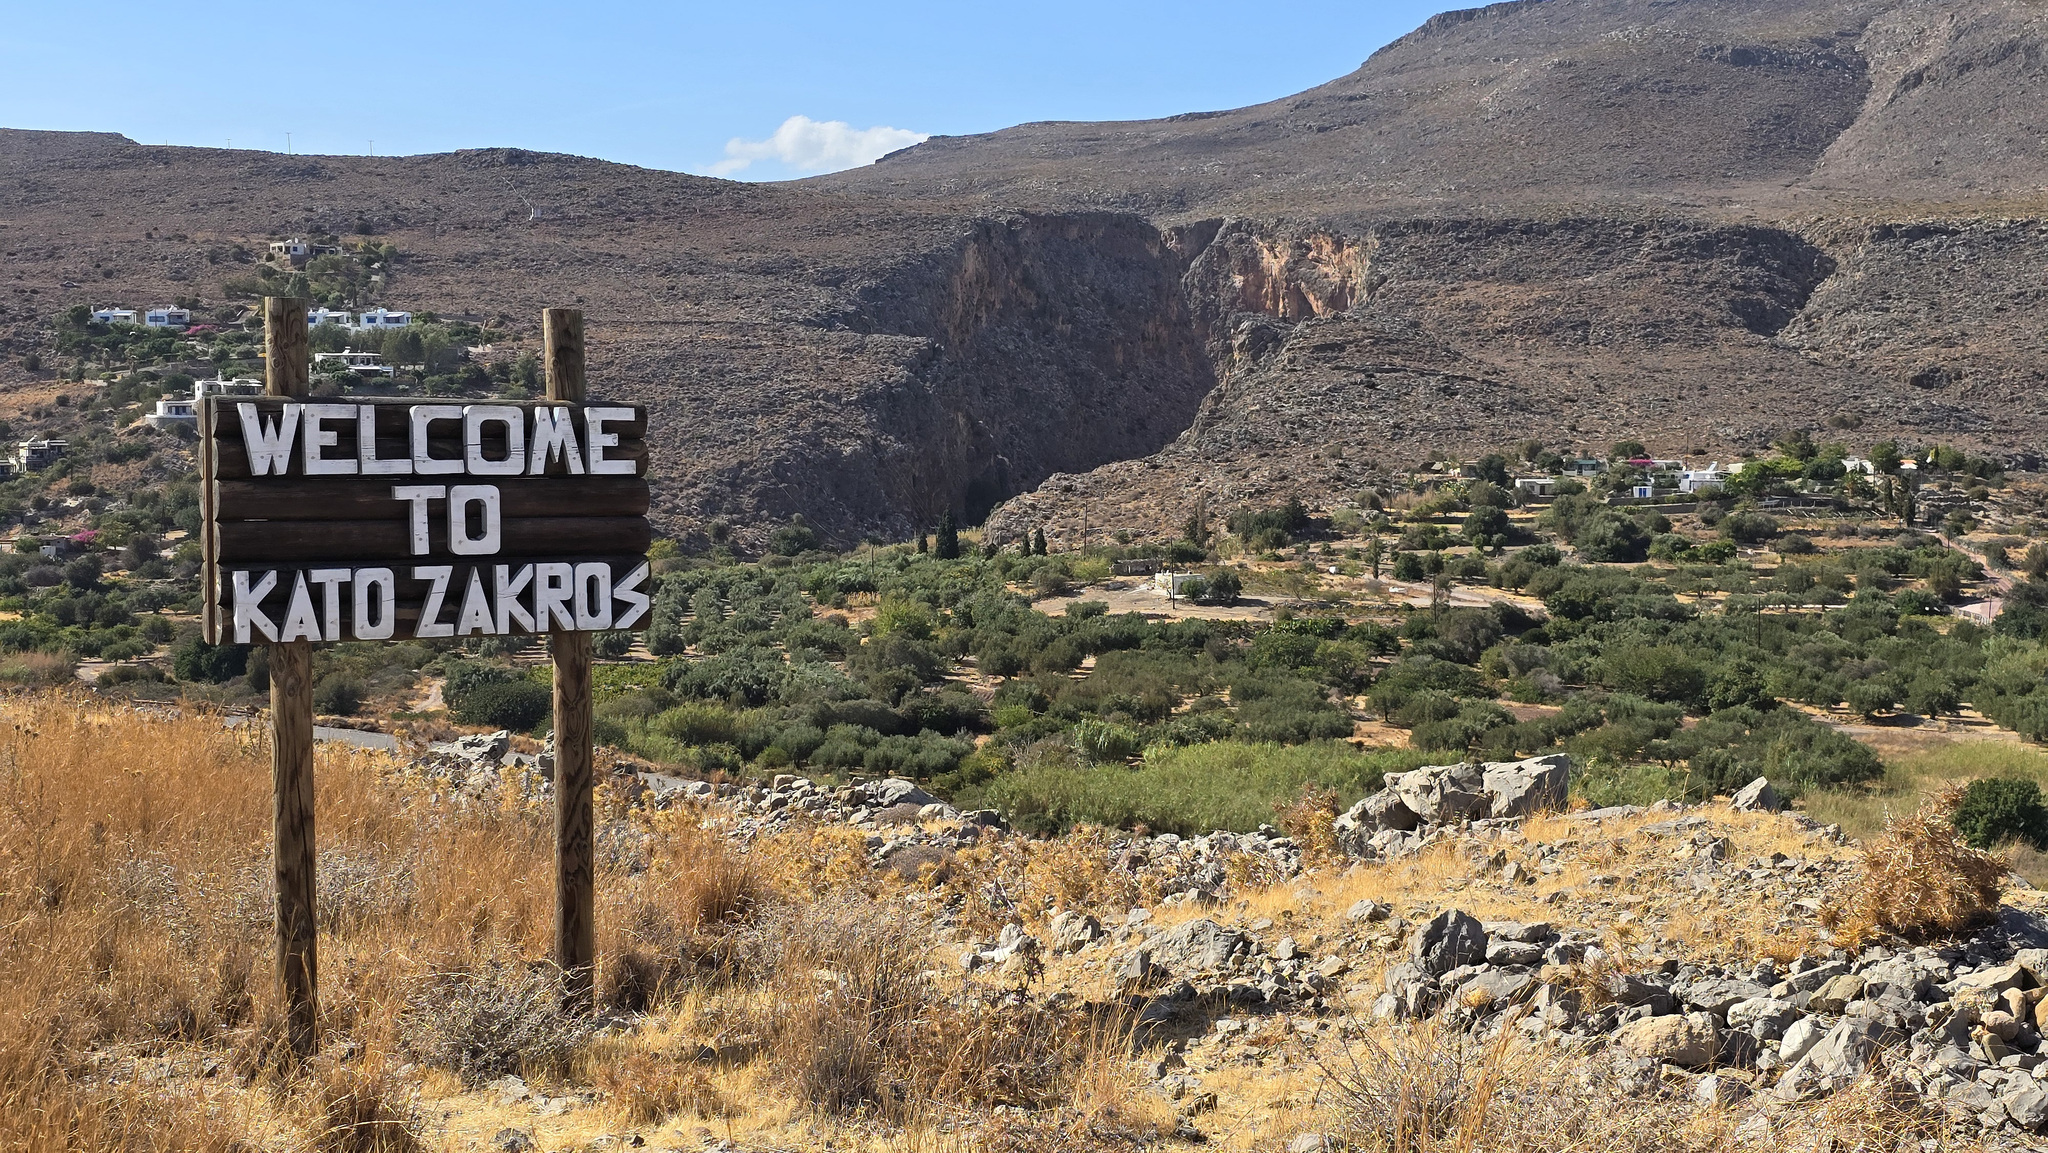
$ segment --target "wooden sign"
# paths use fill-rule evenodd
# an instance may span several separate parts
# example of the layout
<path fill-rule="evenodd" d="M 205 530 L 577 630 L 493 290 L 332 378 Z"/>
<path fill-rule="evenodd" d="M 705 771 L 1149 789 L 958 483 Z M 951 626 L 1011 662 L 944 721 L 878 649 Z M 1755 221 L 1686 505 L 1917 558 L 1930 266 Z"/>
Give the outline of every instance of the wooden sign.
<path fill-rule="evenodd" d="M 650 605 L 646 415 L 640 406 L 548 402 L 455 404 L 442 401 L 208 396 L 200 411 L 205 545 L 206 637 L 214 643 L 412 639 L 628 629 L 643 625 Z"/>
<path fill-rule="evenodd" d="M 554 665 L 556 880 L 554 954 L 572 1008 L 590 1008 L 595 968 L 591 632 L 636 627 L 650 608 L 646 416 L 640 407 L 586 403 L 581 312 L 546 308 L 542 318 L 547 401 L 526 404 L 310 398 L 305 300 L 265 298 L 266 396 L 206 398 L 201 410 L 202 525 L 205 636 L 213 643 L 266 643 L 270 653 L 276 971 L 292 1053 L 307 1055 L 317 1046 L 318 962 L 315 869 L 312 643 L 546 632 Z"/>

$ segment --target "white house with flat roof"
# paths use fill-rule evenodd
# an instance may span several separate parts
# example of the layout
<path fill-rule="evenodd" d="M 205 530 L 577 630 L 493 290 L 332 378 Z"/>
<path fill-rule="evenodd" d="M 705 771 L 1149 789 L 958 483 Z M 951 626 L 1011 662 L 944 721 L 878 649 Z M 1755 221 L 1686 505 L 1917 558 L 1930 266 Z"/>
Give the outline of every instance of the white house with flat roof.
<path fill-rule="evenodd" d="M 380 307 L 360 314 L 354 327 L 358 330 L 374 330 L 406 327 L 412 323 L 412 313 L 402 311 L 393 311 Z"/>
<path fill-rule="evenodd" d="M 1530 495 L 1542 497 L 1554 496 L 1556 492 L 1556 479 L 1548 476 L 1514 477 L 1513 482 L 1515 488 Z"/>
<path fill-rule="evenodd" d="M 314 353 L 314 368 L 316 372 L 337 370 L 354 372 L 360 375 L 393 375 L 393 368 L 384 362 L 378 353 L 349 351 L 335 353 Z"/>
<path fill-rule="evenodd" d="M 191 314 L 189 310 L 181 308 L 153 308 L 144 313 L 143 325 L 154 328 L 187 328 L 191 323 Z"/>
<path fill-rule="evenodd" d="M 307 321 L 310 328 L 330 323 L 346 328 L 353 328 L 355 324 L 355 315 L 348 311 L 323 308 L 309 309 L 307 313 Z"/>
<path fill-rule="evenodd" d="M 92 320 L 99 323 L 113 324 L 118 323 L 133 324 L 137 323 L 137 311 L 130 309 L 107 308 L 96 310 L 92 313 Z"/>
<path fill-rule="evenodd" d="M 192 398 L 196 401 L 208 395 L 239 396 L 251 396 L 262 395 L 265 386 L 262 380 L 244 377 L 228 379 L 220 378 L 194 381 Z"/>

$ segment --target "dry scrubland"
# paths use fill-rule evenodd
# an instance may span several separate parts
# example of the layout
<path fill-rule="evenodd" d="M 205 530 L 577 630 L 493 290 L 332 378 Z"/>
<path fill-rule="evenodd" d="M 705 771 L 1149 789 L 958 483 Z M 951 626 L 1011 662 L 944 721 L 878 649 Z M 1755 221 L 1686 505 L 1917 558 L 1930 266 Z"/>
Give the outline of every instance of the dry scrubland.
<path fill-rule="evenodd" d="M 1477 915 L 1596 926 L 1616 951 L 1648 942 L 1672 956 L 1750 960 L 1816 948 L 1842 914 L 1869 922 L 1867 878 L 1815 914 L 1734 900 L 1710 916 L 1674 890 L 1674 854 L 1634 817 L 1594 834 L 1568 818 L 1532 820 L 1518 835 L 1531 847 L 1557 846 L 1564 869 L 1532 888 L 1497 883 L 1498 858 L 1446 843 L 1404 860 L 1351 868 L 1328 856 L 1288 883 L 1265 883 L 1254 861 L 1234 862 L 1230 904 L 1207 915 L 1290 933 L 1310 948 L 1350 946 L 1349 992 L 1324 1015 L 1251 1014 L 1236 1037 L 1146 1029 L 1116 996 L 1101 956 L 1053 956 L 970 980 L 957 976 L 959 941 L 989 939 L 1012 917 L 1039 934 L 1056 908 L 1115 915 L 1148 904 L 1166 921 L 1195 917 L 1110 865 L 1109 836 L 1086 830 L 1053 840 L 1005 839 L 963 852 L 951 873 L 909 881 L 868 867 L 858 832 L 807 825 L 738 841 L 703 827 L 712 810 L 631 811 L 601 790 L 600 1012 L 594 1024 L 561 1014 L 545 966 L 551 887 L 550 815 L 520 800 L 455 806 L 382 759 L 323 746 L 318 763 L 324 1053 L 300 1067 L 283 1057 L 267 952 L 268 757 L 260 736 L 204 716 L 149 716 L 60 695 L 10 699 L 0 717 L 0 1148 L 28 1150 L 313 1149 L 342 1151 L 491 1148 L 514 1126 L 551 1151 L 637 1142 L 670 1148 L 1047 1149 L 1167 1147 L 1284 1148 L 1305 1133 L 1340 1134 L 1357 1149 L 1734 1149 L 1736 1115 L 1677 1092 L 1627 1095 L 1597 1062 L 1511 1039 L 1480 1041 L 1435 1024 L 1369 1025 L 1363 1011 L 1398 943 L 1346 923 L 1353 902 L 1372 897 L 1413 918 L 1453 903 Z M 1934 1114 L 1872 1082 L 1816 1106 L 1788 1107 L 1771 1140 L 1786 1147 L 1893 1148 L 1903 1136 L 1953 1145 Z M 1847 874 L 1858 857 L 1781 818 L 1714 810 L 1736 858 L 1803 853 Z M 1205 1094 L 1175 1103 L 1143 1068 L 1158 1061 L 1202 1072 Z M 1928 863 L 1892 851 L 1887 868 L 1924 872 Z"/>

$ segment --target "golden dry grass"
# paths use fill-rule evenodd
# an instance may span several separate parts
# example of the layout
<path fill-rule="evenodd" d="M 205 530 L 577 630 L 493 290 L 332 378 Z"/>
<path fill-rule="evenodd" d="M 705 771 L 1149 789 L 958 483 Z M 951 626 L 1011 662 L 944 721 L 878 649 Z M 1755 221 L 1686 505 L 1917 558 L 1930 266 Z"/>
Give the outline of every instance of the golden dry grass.
<path fill-rule="evenodd" d="M 1891 821 L 1884 834 L 1867 847 L 1860 881 L 1843 926 L 1845 938 L 1853 942 L 1884 933 L 1912 940 L 1950 936 L 1984 923 L 1996 917 L 2001 891 L 2010 868 L 1997 856 L 1968 847 L 1957 833 L 1952 820 L 1963 794 L 1963 786 L 1949 785 L 1927 799 L 1912 814 Z"/>

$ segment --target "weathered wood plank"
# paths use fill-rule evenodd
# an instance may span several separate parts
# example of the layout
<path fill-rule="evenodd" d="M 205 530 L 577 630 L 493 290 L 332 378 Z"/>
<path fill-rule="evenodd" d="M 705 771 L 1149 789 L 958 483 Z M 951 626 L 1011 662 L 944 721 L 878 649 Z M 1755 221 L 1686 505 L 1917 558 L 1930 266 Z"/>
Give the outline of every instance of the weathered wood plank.
<path fill-rule="evenodd" d="M 413 563 L 476 562 L 488 558 L 478 555 L 459 555 L 450 551 L 446 518 L 437 510 L 427 518 L 431 550 L 423 554 L 413 554 L 410 522 L 403 520 L 324 521 L 222 521 L 217 524 L 219 564 L 244 568 L 260 562 L 289 562 L 326 559 L 342 553 L 356 562 L 385 561 Z M 527 556 L 643 553 L 651 544 L 650 522 L 639 516 L 589 517 L 507 517 L 501 522 L 502 542 L 496 555 Z"/>
<path fill-rule="evenodd" d="M 271 709 L 273 764 L 273 866 L 275 886 L 275 947 L 281 996 L 286 1008 L 288 1038 L 294 1054 L 311 1055 L 317 1044 L 317 944 L 313 754 L 312 659 L 310 643 L 298 642 L 271 646 Z M 264 300 L 267 393 L 277 397 L 302 397 L 309 389 L 310 367 L 305 300 L 271 297 Z"/>
<path fill-rule="evenodd" d="M 556 836 L 557 854 L 555 955 L 566 982 L 571 1006 L 586 1010 L 592 1005 L 595 971 L 594 830 L 594 761 L 590 639 L 587 633 L 557 633 L 549 639 L 554 664 L 553 709 L 556 738 Z M 578 403 L 585 399 L 585 360 L 582 313 L 575 309 L 545 309 L 542 318 L 547 400 Z"/>
<path fill-rule="evenodd" d="M 255 479 L 246 447 L 240 440 L 216 436 L 212 441 L 216 462 L 216 476 L 221 479 Z M 633 476 L 646 476 L 649 459 L 648 446 L 644 440 L 622 438 L 620 443 L 605 450 L 607 460 L 633 462 Z M 437 438 L 432 441 L 430 450 L 437 459 L 458 462 L 462 459 L 462 443 L 457 439 Z M 409 454 L 409 444 L 397 438 L 379 436 L 376 455 L 383 460 Z M 357 456 L 355 441 L 350 439 L 326 450 L 326 456 L 335 459 L 351 459 Z M 293 451 L 285 477 L 305 477 L 304 462 L 299 452 Z M 572 476 L 565 464 L 558 460 L 550 463 L 548 478 Z M 462 473 L 440 473 L 422 476 L 423 481 L 450 476 L 460 481 Z M 547 479 L 538 477 L 478 477 L 482 479 L 510 481 Z M 500 447 L 488 450 L 496 457 L 503 454 Z M 402 481 L 408 474 L 392 474 Z M 281 479 L 270 473 L 265 479 Z"/>
<path fill-rule="evenodd" d="M 270 478 L 216 481 L 204 494 L 214 502 L 213 518 L 222 521 L 313 521 L 404 520 L 408 515 L 410 503 L 391 497 L 393 486 L 414 483 L 412 478 Z M 507 478 L 500 485 L 502 514 L 512 518 L 579 516 L 604 517 L 642 517 L 649 508 L 649 485 L 644 479 L 617 477 L 567 477 L 559 478 Z"/>

